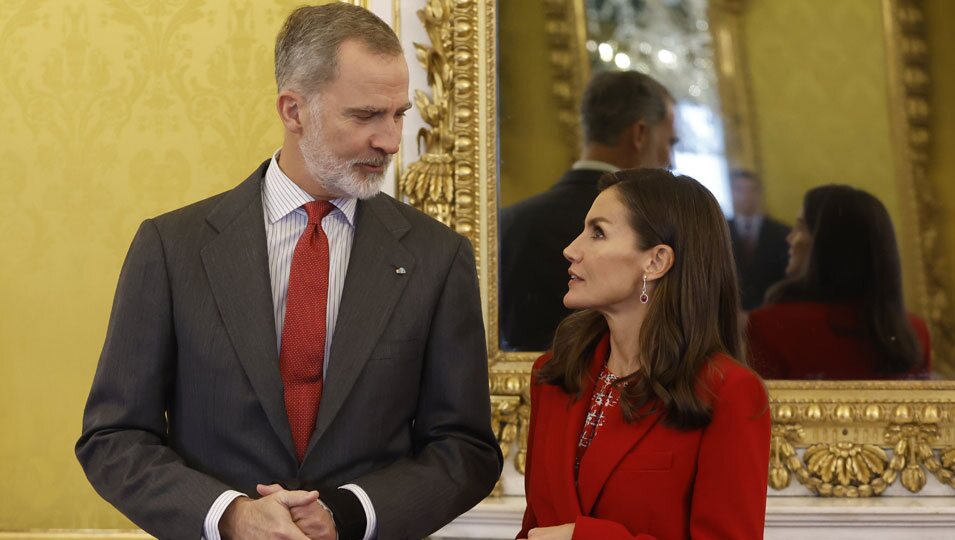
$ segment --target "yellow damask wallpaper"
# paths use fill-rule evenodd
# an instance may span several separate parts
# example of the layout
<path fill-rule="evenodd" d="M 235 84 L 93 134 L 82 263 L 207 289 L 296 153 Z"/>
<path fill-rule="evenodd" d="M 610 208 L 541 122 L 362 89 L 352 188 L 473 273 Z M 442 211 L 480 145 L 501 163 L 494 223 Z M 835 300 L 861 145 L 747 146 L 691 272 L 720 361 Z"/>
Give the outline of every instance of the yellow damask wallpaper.
<path fill-rule="evenodd" d="M 91 490 L 71 449 L 80 432 L 82 410 L 102 343 L 114 287 L 125 252 L 139 223 L 146 218 L 229 188 L 243 179 L 281 144 L 281 130 L 274 111 L 273 42 L 283 19 L 301 0 L 6 0 L 0 2 L 0 162 L 3 168 L 0 225 L 4 258 L 0 270 L 0 368 L 5 376 L 0 401 L 0 476 L 5 482 L 0 510 L 0 529 L 131 527 Z"/>

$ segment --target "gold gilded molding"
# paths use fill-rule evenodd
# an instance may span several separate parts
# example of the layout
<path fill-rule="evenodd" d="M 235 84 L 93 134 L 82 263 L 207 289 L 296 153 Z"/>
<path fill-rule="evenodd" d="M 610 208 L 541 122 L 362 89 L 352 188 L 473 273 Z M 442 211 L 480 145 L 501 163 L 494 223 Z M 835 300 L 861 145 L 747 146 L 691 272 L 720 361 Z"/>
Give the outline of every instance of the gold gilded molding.
<path fill-rule="evenodd" d="M 929 104 L 930 76 L 923 0 L 882 0 L 883 18 L 892 112 L 891 124 L 893 135 L 897 178 L 903 214 L 902 230 L 905 237 L 917 239 L 914 245 L 921 263 L 915 280 L 919 299 L 931 327 L 935 369 L 948 378 L 955 378 L 955 313 L 952 309 L 945 280 L 950 271 L 950 265 L 941 240 L 941 203 L 927 173 L 928 152 L 931 135 L 930 129 L 931 109 Z"/>
<path fill-rule="evenodd" d="M 552 76 L 551 88 L 556 104 L 556 111 L 560 127 L 560 136 L 572 156 L 578 155 L 581 149 L 580 118 L 580 99 L 589 76 L 589 64 L 585 47 L 586 35 L 586 24 L 583 1 L 553 0 L 542 0 L 545 14 L 545 25 Z"/>
<path fill-rule="evenodd" d="M 426 71 L 431 95 L 419 89 L 415 91 L 415 103 L 429 128 L 422 128 L 418 134 L 419 145 L 424 142 L 425 150 L 419 160 L 407 166 L 399 181 L 399 192 L 413 205 L 471 239 L 477 249 L 478 225 L 476 221 L 475 195 L 479 172 L 478 95 L 479 71 L 477 50 L 479 37 L 477 4 L 470 0 L 428 0 L 424 8 L 416 12 L 430 39 L 430 45 L 415 43 L 417 58 Z"/>
<path fill-rule="evenodd" d="M 769 478 L 770 489 L 781 490 L 789 487 L 793 479 L 816 495 L 852 498 L 878 496 L 897 481 L 912 494 L 922 491 L 932 474 L 942 485 L 955 486 L 955 382 L 943 381 L 929 382 L 914 392 L 911 383 L 892 381 L 859 381 L 847 382 L 769 381 L 773 422 Z"/>
<path fill-rule="evenodd" d="M 419 89 L 415 91 L 414 101 L 424 121 L 431 127 L 421 129 L 417 136 L 418 145 L 424 144 L 425 150 L 419 160 L 410 164 L 400 177 L 399 191 L 410 204 L 450 226 L 453 220 L 454 179 L 453 162 L 453 127 L 451 113 L 453 103 L 449 91 L 454 79 L 452 59 L 452 8 L 450 0 L 429 0 L 424 8 L 416 12 L 430 39 L 430 45 L 414 43 L 417 60 L 425 68 L 431 95 Z"/>
<path fill-rule="evenodd" d="M 517 446 L 517 454 L 513 456 L 515 468 L 523 475 L 525 468 L 527 445 L 527 430 L 530 414 L 530 403 L 526 396 L 502 395 L 493 395 L 491 400 L 492 418 L 492 429 L 496 436 L 505 460 L 509 459 L 512 447 Z M 502 484 L 499 480 L 490 496 L 498 496 L 503 495 Z"/>
<path fill-rule="evenodd" d="M 749 78 L 743 42 L 743 26 L 741 18 L 749 0 L 710 0 L 708 15 L 713 42 L 717 79 L 724 133 L 726 157 L 731 168 L 742 168 L 752 170 L 760 170 L 760 163 Z"/>

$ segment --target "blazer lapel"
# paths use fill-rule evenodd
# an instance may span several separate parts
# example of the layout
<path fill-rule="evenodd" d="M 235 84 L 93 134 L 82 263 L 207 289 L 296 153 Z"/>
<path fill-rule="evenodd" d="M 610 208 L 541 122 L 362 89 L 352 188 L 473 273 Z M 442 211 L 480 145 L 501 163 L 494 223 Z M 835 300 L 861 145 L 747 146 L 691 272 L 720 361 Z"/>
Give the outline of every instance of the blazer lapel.
<path fill-rule="evenodd" d="M 267 244 L 261 195 L 261 186 L 268 161 L 249 178 L 225 196 L 206 219 L 220 234 L 201 250 L 201 256 L 216 303 L 240 362 L 244 369 L 273 429 L 291 455 L 295 455 L 284 403 L 283 390 L 279 366 L 268 262 Z"/>
<path fill-rule="evenodd" d="M 330 353 L 321 402 L 315 428 L 303 463 L 326 431 L 343 404 L 377 343 L 414 269 L 415 259 L 398 241 L 410 229 L 410 225 L 394 206 L 396 202 L 383 194 L 375 198 L 360 202 L 356 212 L 356 225 L 352 249 Z M 404 273 L 397 273 L 397 268 L 404 268 Z"/>
<path fill-rule="evenodd" d="M 583 510 L 577 487 L 579 475 L 575 477 L 575 466 L 578 447 L 586 416 L 589 411 L 592 395 L 594 391 L 596 381 L 609 354 L 609 333 L 601 339 L 594 352 L 587 379 L 582 386 L 580 398 L 575 400 L 571 400 L 565 422 L 563 422 L 562 453 L 556 462 L 560 464 L 558 474 L 560 488 L 563 493 L 563 497 L 557 497 L 561 501 L 565 501 L 570 504 L 558 510 L 563 514 L 569 517 L 586 514 Z"/>
<path fill-rule="evenodd" d="M 613 414 L 609 414 L 583 457 L 579 472 L 579 490 L 583 514 L 589 516 L 604 485 L 618 464 L 660 420 L 661 414 L 657 412 L 645 417 L 633 424 L 627 424 L 624 419 L 619 407 Z"/>

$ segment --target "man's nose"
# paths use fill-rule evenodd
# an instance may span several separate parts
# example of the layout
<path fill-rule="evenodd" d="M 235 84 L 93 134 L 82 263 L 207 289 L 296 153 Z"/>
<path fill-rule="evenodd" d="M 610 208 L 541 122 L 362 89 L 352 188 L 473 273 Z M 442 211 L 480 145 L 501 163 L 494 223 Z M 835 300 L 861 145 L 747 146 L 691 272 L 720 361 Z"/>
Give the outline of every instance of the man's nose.
<path fill-rule="evenodd" d="M 371 146 L 390 155 L 396 154 L 398 152 L 401 139 L 401 128 L 402 122 L 385 122 L 383 126 L 375 133 L 371 140 Z"/>

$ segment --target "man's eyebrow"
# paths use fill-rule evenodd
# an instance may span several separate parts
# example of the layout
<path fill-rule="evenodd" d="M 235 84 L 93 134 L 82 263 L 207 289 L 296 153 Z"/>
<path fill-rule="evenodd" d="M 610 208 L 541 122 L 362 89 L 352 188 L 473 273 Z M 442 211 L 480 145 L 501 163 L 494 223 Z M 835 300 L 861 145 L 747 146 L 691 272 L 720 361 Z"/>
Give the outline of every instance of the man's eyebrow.
<path fill-rule="evenodd" d="M 355 114 L 373 115 L 386 112 L 385 108 L 370 106 L 361 106 L 357 107 L 351 107 L 346 109 L 346 114 L 354 115 Z M 411 109 L 413 104 L 407 103 L 397 110 L 397 114 L 402 114 Z"/>
<path fill-rule="evenodd" d="M 384 111 L 384 109 L 371 106 L 364 106 L 360 107 L 352 107 L 346 109 L 346 113 L 351 114 L 376 114 L 380 113 Z"/>

